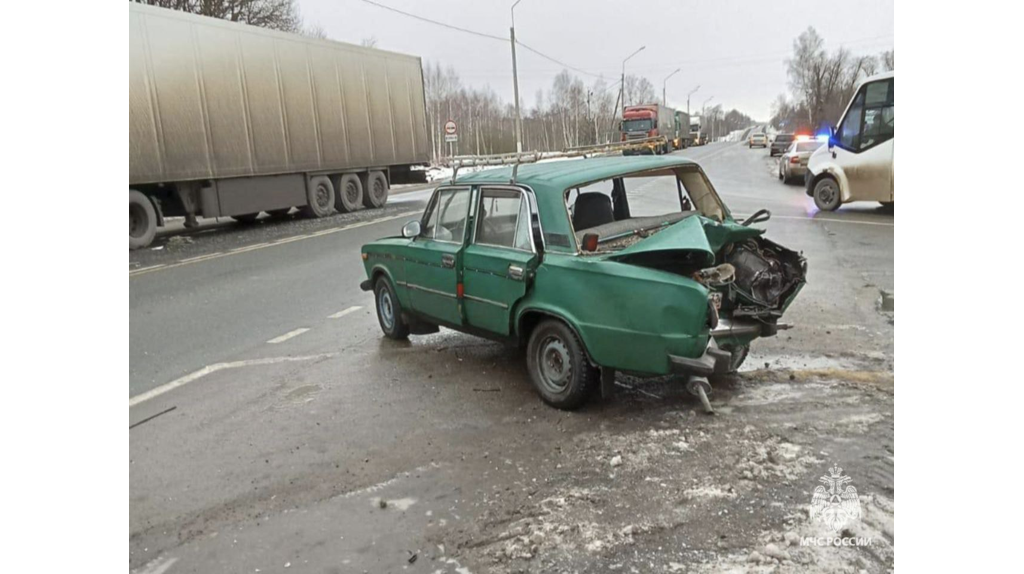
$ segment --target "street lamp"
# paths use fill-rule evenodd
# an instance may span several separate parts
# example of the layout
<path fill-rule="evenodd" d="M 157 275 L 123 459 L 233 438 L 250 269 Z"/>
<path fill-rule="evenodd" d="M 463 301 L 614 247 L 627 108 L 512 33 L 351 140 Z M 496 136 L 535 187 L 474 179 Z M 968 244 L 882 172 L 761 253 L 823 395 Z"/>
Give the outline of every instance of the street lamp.
<path fill-rule="evenodd" d="M 689 117 L 690 113 L 690 97 L 700 89 L 700 85 L 698 85 L 692 90 L 688 93 L 687 98 L 687 114 Z"/>
<path fill-rule="evenodd" d="M 520 108 L 520 101 L 518 83 L 515 33 L 514 20 L 514 8 L 523 0 L 517 0 L 511 7 L 511 20 L 510 35 L 511 41 L 512 61 L 514 88 L 514 99 L 516 119 L 516 145 L 517 153 L 522 153 L 522 126 Z"/>
<path fill-rule="evenodd" d="M 663 83 L 663 105 L 667 106 L 667 94 L 666 90 L 667 80 L 673 76 L 677 73 L 681 71 L 681 68 L 678 68 L 670 74 L 664 78 Z"/>
<path fill-rule="evenodd" d="M 620 101 L 623 108 L 625 107 L 624 95 L 625 77 L 625 66 L 626 62 L 639 53 L 645 49 L 645 46 L 642 46 L 634 52 L 629 56 L 623 60 L 622 65 L 622 70 L 620 90 Z"/>

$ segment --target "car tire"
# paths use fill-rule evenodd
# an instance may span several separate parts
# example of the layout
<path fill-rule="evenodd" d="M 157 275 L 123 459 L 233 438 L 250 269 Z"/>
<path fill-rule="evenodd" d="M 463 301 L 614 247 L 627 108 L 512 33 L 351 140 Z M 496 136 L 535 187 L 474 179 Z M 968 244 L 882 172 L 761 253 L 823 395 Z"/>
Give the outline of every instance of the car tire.
<path fill-rule="evenodd" d="M 574 332 L 563 321 L 549 319 L 542 322 L 532 331 L 527 348 L 527 367 L 532 381 L 542 400 L 551 406 L 564 410 L 573 410 L 583 405 L 597 387 L 599 379 L 599 370 L 590 364 L 584 347 Z"/>
<path fill-rule="evenodd" d="M 150 199 L 139 191 L 130 189 L 129 193 L 130 203 L 130 249 L 137 249 L 149 246 L 155 237 L 157 225 L 156 211 Z"/>
<path fill-rule="evenodd" d="M 735 347 L 724 347 L 721 349 L 730 352 L 731 356 L 729 364 L 725 372 L 728 374 L 736 374 L 749 354 L 749 344 Z"/>
<path fill-rule="evenodd" d="M 781 181 L 785 182 L 784 176 L 783 173 L 783 169 L 780 165 L 778 172 L 778 179 Z"/>
<path fill-rule="evenodd" d="M 386 204 L 388 197 L 389 189 L 387 180 L 383 172 L 377 171 L 372 171 L 367 174 L 364 185 L 363 204 L 369 208 L 378 208 L 382 207 Z"/>
<path fill-rule="evenodd" d="M 365 194 L 362 182 L 357 174 L 344 174 L 334 179 L 335 185 L 335 207 L 339 212 L 344 213 L 352 212 L 362 208 Z"/>
<path fill-rule="evenodd" d="M 386 337 L 396 340 L 404 340 L 408 338 L 409 332 L 409 327 L 402 317 L 401 307 L 390 281 L 386 276 L 380 276 L 376 282 L 374 290 L 377 317 L 381 328 Z"/>
<path fill-rule="evenodd" d="M 316 176 L 309 179 L 307 190 L 307 205 L 301 208 L 302 213 L 308 217 L 313 218 L 320 218 L 325 217 L 331 214 L 334 208 L 335 198 L 335 190 L 333 184 L 327 176 Z"/>
<path fill-rule="evenodd" d="M 826 211 L 835 211 L 841 205 L 841 196 L 839 186 L 837 181 L 830 177 L 824 177 L 815 184 L 813 195 L 814 201 L 819 210 Z"/>

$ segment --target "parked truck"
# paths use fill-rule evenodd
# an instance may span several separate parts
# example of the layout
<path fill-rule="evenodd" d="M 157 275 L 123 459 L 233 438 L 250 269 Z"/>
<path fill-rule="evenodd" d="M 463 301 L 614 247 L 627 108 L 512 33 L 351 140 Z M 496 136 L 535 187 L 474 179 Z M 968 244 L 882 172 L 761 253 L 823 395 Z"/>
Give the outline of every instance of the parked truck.
<path fill-rule="evenodd" d="M 677 110 L 675 113 L 676 139 L 675 144 L 676 149 L 685 149 L 691 145 L 691 138 L 689 130 L 690 121 L 688 113 Z"/>
<path fill-rule="evenodd" d="M 700 116 L 690 116 L 689 120 L 691 145 L 698 146 L 707 144 L 707 134 L 702 131 L 701 118 Z"/>
<path fill-rule="evenodd" d="M 309 218 L 385 205 L 391 183 L 410 179 L 411 167 L 428 163 L 429 152 L 421 62 L 418 57 L 296 35 L 129 2 L 129 163 L 130 249 L 148 246 L 167 217 L 183 216 L 187 227 L 198 225 L 198 219 L 228 216 L 245 223 L 253 221 L 261 212 L 280 217 L 296 206 Z"/>
<path fill-rule="evenodd" d="M 676 120 L 675 111 L 665 106 L 655 103 L 642 105 L 626 106 L 623 110 L 622 120 L 620 128 L 621 141 L 639 140 L 660 137 L 666 137 L 665 141 L 659 145 L 649 145 L 649 152 L 657 154 L 668 153 L 674 149 L 674 143 L 676 136 Z"/>

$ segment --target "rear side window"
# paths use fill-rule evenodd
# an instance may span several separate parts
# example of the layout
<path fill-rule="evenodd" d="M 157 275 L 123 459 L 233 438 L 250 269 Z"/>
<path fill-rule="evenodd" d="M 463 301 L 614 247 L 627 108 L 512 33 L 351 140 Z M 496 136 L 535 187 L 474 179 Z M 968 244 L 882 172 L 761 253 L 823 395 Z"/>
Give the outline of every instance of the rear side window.
<path fill-rule="evenodd" d="M 531 225 L 531 218 L 529 205 L 521 191 L 513 189 L 504 189 L 484 188 L 481 193 L 481 201 L 475 243 L 480 244 L 519 249 L 528 251 L 532 249 L 530 241 Z"/>

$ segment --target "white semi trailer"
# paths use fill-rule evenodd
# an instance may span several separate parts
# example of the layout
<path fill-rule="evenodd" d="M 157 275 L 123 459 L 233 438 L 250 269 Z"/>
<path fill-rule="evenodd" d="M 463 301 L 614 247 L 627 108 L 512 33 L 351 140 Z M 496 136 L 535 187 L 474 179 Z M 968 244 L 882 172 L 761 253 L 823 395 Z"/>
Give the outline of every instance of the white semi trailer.
<path fill-rule="evenodd" d="M 263 212 L 278 217 L 296 206 L 309 218 L 385 205 L 391 183 L 409 180 L 412 166 L 428 163 L 429 153 L 421 60 L 417 57 L 291 34 L 129 2 L 129 161 L 130 249 L 148 246 L 165 217 L 184 216 L 186 226 L 195 226 L 200 218 L 229 216 L 247 223 Z"/>

